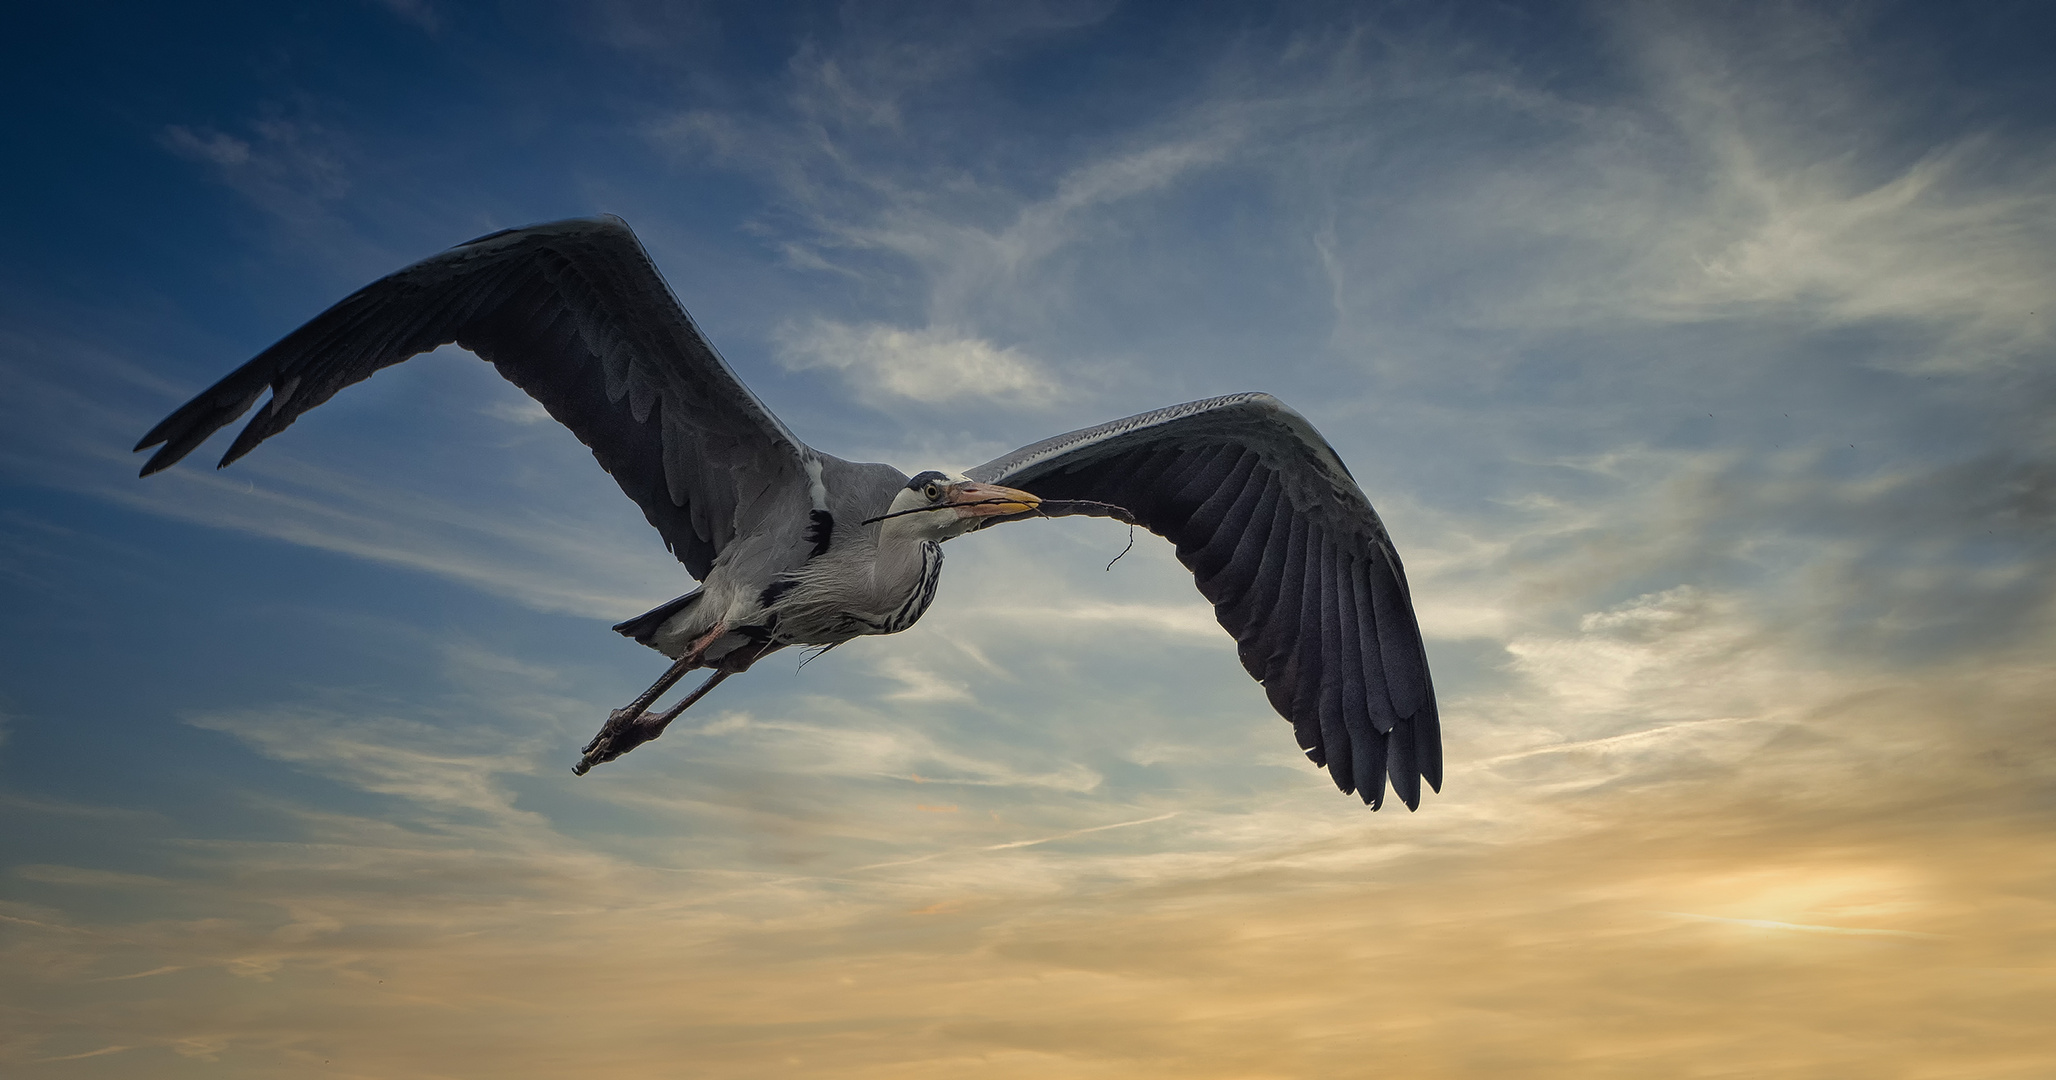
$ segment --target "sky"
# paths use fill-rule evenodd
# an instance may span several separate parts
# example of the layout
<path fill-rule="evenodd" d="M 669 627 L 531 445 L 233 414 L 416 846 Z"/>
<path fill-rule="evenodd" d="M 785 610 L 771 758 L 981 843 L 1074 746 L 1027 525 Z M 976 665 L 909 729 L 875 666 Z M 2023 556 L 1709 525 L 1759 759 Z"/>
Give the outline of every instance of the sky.
<path fill-rule="evenodd" d="M 84 1 L 11 10 L 0 68 L 0 659 L 0 1065 L 15 1077 L 1834 1077 L 2045 1078 L 2056 1055 L 2056 334 L 2056 94 L 2046 56 L 2056 11 L 2034 3 L 694 4 L 416 0 L 156 5 Z M 601 213 L 622 215 L 736 372 L 805 440 L 839 457 L 953 471 L 1064 430 L 1211 394 L 1269 390 L 1324 431 L 1380 511 L 1407 564 L 1441 700 L 1449 775 L 1415 814 L 1345 798 L 1301 755 L 1163 542 L 1104 520 L 1027 521 L 951 542 L 940 597 L 915 629 L 732 678 L 651 745 L 577 778 L 577 748 L 666 664 L 606 628 L 688 588 L 682 569 L 576 441 L 485 365 L 449 349 L 354 386 L 227 471 L 209 469 L 227 437 L 145 482 L 128 447 L 175 405 L 350 291 L 413 260 L 502 227 Z"/>

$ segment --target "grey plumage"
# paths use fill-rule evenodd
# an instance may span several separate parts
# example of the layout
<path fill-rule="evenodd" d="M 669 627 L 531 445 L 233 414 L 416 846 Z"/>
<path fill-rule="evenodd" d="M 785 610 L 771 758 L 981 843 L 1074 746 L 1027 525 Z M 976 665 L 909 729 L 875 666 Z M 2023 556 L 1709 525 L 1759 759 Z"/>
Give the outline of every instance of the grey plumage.
<path fill-rule="evenodd" d="M 452 341 L 491 363 L 587 445 L 702 587 L 615 628 L 678 661 L 660 682 L 609 720 L 580 763 L 580 772 L 655 737 L 677 713 L 726 676 L 787 645 L 827 645 L 911 627 L 933 600 L 947 538 L 1019 517 L 1098 514 L 1132 521 L 1170 539 L 1277 711 L 1293 722 L 1300 745 L 1347 791 L 1379 806 L 1387 777 L 1404 803 L 1417 806 L 1421 779 L 1440 789 L 1440 736 L 1432 686 L 1401 563 L 1378 517 L 1333 450 L 1300 415 L 1265 394 L 1241 394 L 1180 405 L 1045 440 L 955 476 L 844 461 L 806 446 L 741 384 L 679 304 L 625 223 L 607 216 L 495 233 L 415 264 L 357 291 L 195 397 L 147 434 L 136 449 L 163 444 L 141 472 L 165 469 L 254 406 L 268 388 L 272 395 L 227 450 L 224 467 L 354 381 Z M 687 669 L 715 668 L 707 686 L 662 715 L 647 710 Z"/>

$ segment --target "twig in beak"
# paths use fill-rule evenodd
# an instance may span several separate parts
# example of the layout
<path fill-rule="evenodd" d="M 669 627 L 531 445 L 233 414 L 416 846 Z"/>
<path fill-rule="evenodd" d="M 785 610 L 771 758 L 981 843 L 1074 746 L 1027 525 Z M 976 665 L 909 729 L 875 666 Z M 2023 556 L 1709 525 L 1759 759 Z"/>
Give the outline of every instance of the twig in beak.
<path fill-rule="evenodd" d="M 1115 564 L 1132 549 L 1134 541 L 1134 524 L 1131 520 L 1128 524 L 1128 536 L 1127 543 L 1123 550 L 1110 561 L 1105 568 L 1106 572 L 1110 572 Z"/>
<path fill-rule="evenodd" d="M 1054 517 L 1085 515 L 1109 517 L 1133 525 L 1137 522 L 1131 510 L 1114 504 L 1089 500 L 1044 500 L 1036 509 L 1037 516 Z"/>

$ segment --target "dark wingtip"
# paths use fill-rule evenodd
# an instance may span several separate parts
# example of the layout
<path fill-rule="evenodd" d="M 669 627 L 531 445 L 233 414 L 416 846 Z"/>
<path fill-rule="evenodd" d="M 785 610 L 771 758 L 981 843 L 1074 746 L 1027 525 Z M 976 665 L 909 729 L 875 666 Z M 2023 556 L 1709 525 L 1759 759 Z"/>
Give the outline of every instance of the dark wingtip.
<path fill-rule="evenodd" d="M 1412 810 L 1417 809 L 1420 798 L 1420 773 L 1415 752 L 1413 721 L 1409 719 L 1396 722 L 1387 737 L 1387 771 L 1394 793 Z"/>
<path fill-rule="evenodd" d="M 148 448 L 165 442 L 170 439 L 175 428 L 181 426 L 181 418 L 191 406 L 193 402 L 190 401 L 152 427 L 136 444 L 132 452 L 140 452 Z"/>
<path fill-rule="evenodd" d="M 266 387 L 268 381 L 251 375 L 251 366 L 263 360 L 259 359 L 234 372 L 178 409 L 146 434 L 132 452 L 140 452 L 159 443 L 164 444 L 139 472 L 139 476 L 146 477 L 176 464 L 220 429 L 250 410 Z"/>
<path fill-rule="evenodd" d="M 191 446 L 182 446 L 179 441 L 160 437 L 146 436 L 145 441 L 139 444 L 133 452 L 138 452 L 161 443 L 165 444 L 141 467 L 138 474 L 139 478 L 146 477 L 169 468 L 185 457 L 190 452 Z"/>
<path fill-rule="evenodd" d="M 246 455 L 257 444 L 243 445 L 239 440 L 237 444 L 231 446 L 215 466 L 217 470 L 226 468 L 235 461 Z"/>
<path fill-rule="evenodd" d="M 1420 772 L 1433 791 L 1440 793 L 1443 775 L 1443 758 L 1438 708 L 1434 698 L 1433 688 L 1431 683 L 1427 689 L 1423 710 L 1414 718 L 1417 754 Z"/>

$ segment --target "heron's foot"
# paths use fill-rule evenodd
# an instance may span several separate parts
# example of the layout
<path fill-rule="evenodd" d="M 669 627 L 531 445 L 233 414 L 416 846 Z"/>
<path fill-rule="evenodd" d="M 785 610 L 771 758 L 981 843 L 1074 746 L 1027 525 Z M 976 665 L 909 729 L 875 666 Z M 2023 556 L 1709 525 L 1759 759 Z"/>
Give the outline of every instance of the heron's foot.
<path fill-rule="evenodd" d="M 672 718 L 670 713 L 652 713 L 646 709 L 619 708 L 611 711 L 608 721 L 583 749 L 581 759 L 574 767 L 574 774 L 583 775 L 596 765 L 612 761 L 642 744 L 660 736 Z"/>
<path fill-rule="evenodd" d="M 660 736 L 672 720 L 703 697 L 733 672 L 718 669 L 709 679 L 673 707 L 661 713 L 648 712 L 650 693 L 627 707 L 612 711 L 607 722 L 584 748 L 581 759 L 574 767 L 574 774 L 583 775 L 596 765 L 614 760 L 638 746 Z"/>

